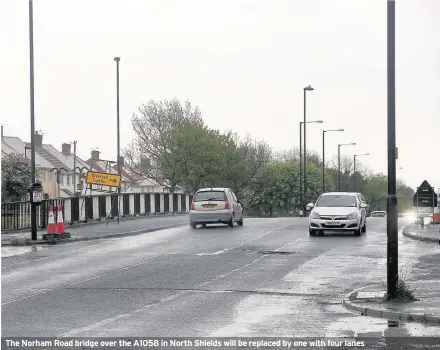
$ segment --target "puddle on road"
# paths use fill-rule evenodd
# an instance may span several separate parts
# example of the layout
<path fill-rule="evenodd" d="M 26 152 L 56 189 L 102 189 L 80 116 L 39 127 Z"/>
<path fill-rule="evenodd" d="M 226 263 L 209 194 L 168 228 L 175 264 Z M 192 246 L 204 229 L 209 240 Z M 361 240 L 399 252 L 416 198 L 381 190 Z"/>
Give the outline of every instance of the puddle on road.
<path fill-rule="evenodd" d="M 1 256 L 2 258 L 16 256 L 25 254 L 37 251 L 45 250 L 48 248 L 44 247 L 36 246 L 25 247 L 19 246 L 21 247 L 2 247 L 1 250 Z"/>

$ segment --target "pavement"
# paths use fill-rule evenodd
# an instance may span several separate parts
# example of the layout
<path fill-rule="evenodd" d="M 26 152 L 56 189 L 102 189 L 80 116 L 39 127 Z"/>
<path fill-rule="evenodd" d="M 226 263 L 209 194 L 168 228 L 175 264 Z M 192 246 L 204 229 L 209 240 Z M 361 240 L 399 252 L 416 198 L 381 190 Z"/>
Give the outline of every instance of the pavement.
<path fill-rule="evenodd" d="M 176 215 L 150 216 L 146 216 L 120 220 L 119 224 L 116 220 L 104 221 L 97 223 L 95 222 L 88 224 L 77 225 L 70 227 L 66 225 L 65 231 L 70 233 L 71 239 L 61 239 L 60 242 L 69 242 L 119 237 L 125 236 L 136 235 L 148 232 L 175 227 L 187 224 L 189 219 L 187 214 L 174 214 Z M 18 232 L 2 233 L 1 238 L 2 246 L 29 245 L 49 244 L 49 241 L 43 240 L 42 235 L 46 233 L 45 231 L 37 231 L 37 241 L 31 241 L 31 232 Z"/>
<path fill-rule="evenodd" d="M 440 244 L 440 224 L 437 224 L 433 226 L 427 225 L 422 228 L 418 227 L 414 224 L 410 224 L 403 230 L 403 234 L 408 237 L 418 240 Z"/>
<path fill-rule="evenodd" d="M 440 340 L 440 325 L 402 320 L 397 327 L 389 327 L 387 319 L 369 316 L 346 308 L 342 301 L 355 290 L 375 285 L 384 285 L 386 280 L 386 218 L 368 218 L 368 232 L 359 237 L 348 235 L 309 236 L 307 218 L 248 219 L 242 227 L 210 226 L 193 230 L 187 225 L 133 236 L 46 246 L 18 247 L 2 247 L 2 337 L 24 336 L 85 337 L 210 337 L 369 337 L 379 341 L 367 349 L 416 349 Z M 418 285 L 414 295 L 422 300 L 418 307 L 423 313 L 435 311 L 435 305 L 440 305 L 437 292 L 440 275 L 438 246 L 417 241 L 401 235 L 399 241 L 399 265 L 407 275 L 407 281 Z M 399 220 L 400 230 L 408 223 Z M 421 288 L 421 282 L 430 286 Z"/>

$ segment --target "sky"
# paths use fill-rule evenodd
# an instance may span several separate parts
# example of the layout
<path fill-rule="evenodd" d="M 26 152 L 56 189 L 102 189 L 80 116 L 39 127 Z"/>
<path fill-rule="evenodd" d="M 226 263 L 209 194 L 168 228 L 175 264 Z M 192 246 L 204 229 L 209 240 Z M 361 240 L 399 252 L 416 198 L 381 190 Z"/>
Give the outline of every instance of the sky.
<path fill-rule="evenodd" d="M 143 102 L 176 98 L 199 106 L 209 127 L 222 130 L 232 129 L 240 134 L 264 140 L 276 150 L 299 148 L 299 123 L 303 117 L 303 87 L 310 84 L 315 90 L 307 93 L 307 120 L 323 120 L 324 124 L 307 124 L 307 148 L 322 153 L 322 129 L 345 129 L 340 133 L 328 133 L 326 137 L 326 157 L 335 157 L 339 144 L 357 142 L 356 146 L 341 147 L 343 156 L 370 153 L 358 161 L 375 172 L 387 172 L 387 51 L 386 29 L 387 2 L 383 0 L 134 0 L 34 0 L 35 114 L 36 129 L 44 133 L 44 141 L 60 149 L 62 143 L 76 140 L 78 156 L 88 159 L 92 149 L 99 149 L 103 159 L 116 159 L 116 56 L 120 57 L 120 85 L 121 147 L 125 146 L 133 137 L 131 118 Z M 425 179 L 437 189 L 440 185 L 440 20 L 440 0 L 396 0 L 396 135 L 399 154 L 397 175 L 414 189 Z M 5 134 L 30 141 L 29 72 L 29 21 L 27 0 L 2 0 L 0 4 L 0 97 L 0 115 Z"/>

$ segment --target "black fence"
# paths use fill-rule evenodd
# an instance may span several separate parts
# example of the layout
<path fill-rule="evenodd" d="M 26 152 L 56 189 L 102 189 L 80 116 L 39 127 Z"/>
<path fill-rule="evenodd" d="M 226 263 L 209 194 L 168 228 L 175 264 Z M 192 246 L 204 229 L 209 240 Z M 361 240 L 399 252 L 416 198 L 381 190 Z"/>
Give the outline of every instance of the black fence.
<path fill-rule="evenodd" d="M 83 197 L 73 197 L 62 199 L 51 199 L 43 200 L 42 204 L 37 207 L 37 225 L 40 230 L 46 228 L 48 223 L 50 206 L 52 205 L 54 213 L 54 217 L 55 223 L 58 219 L 58 205 L 61 205 L 64 223 L 73 223 L 82 221 L 86 222 L 96 220 L 100 220 L 107 217 L 114 218 L 120 216 L 130 216 L 147 215 L 153 213 L 170 213 L 187 212 L 187 199 L 191 204 L 192 195 L 184 194 L 157 193 L 131 194 L 127 194 L 123 193 L 119 199 L 117 194 L 87 196 Z M 31 228 L 31 207 L 30 202 L 11 202 L 2 204 L 1 232 Z M 134 199 L 134 206 L 129 203 Z M 179 211 L 179 194 L 180 196 L 180 209 Z M 119 206 L 121 206 L 121 211 L 119 214 Z M 140 201 L 143 201 L 143 209 Z"/>
<path fill-rule="evenodd" d="M 31 227 L 31 207 L 30 202 L 11 202 L 9 203 L 2 203 L 1 208 L 2 212 L 1 215 L 1 231 L 16 230 Z M 64 199 L 59 200 L 52 199 L 43 201 L 40 206 L 37 207 L 37 228 L 46 228 L 49 220 L 49 215 L 51 207 L 52 206 L 54 222 L 57 222 L 59 214 L 58 205 L 61 204 L 61 211 L 64 219 L 65 214 L 64 209 Z"/>

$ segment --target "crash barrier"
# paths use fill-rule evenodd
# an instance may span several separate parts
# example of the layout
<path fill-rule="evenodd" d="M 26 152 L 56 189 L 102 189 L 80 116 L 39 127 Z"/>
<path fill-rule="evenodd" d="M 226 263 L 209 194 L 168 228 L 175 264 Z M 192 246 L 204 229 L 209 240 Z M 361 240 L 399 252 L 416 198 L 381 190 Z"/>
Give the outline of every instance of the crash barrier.
<path fill-rule="evenodd" d="M 36 208 L 37 212 L 37 227 L 44 230 L 48 225 L 50 206 L 57 209 L 61 204 L 61 211 L 57 210 L 53 210 L 53 222 L 58 223 L 58 216 L 62 216 L 64 224 L 71 224 L 83 222 L 98 221 L 106 218 L 110 219 L 150 215 L 173 214 L 185 213 L 189 212 L 191 202 L 193 197 L 191 194 L 171 193 L 126 193 L 122 194 L 109 194 L 86 196 L 71 197 L 58 200 L 54 199 L 44 200 L 40 206 Z M 31 207 L 30 202 L 11 202 L 2 204 L 1 231 L 4 232 L 14 230 L 26 229 L 31 227 Z"/>

